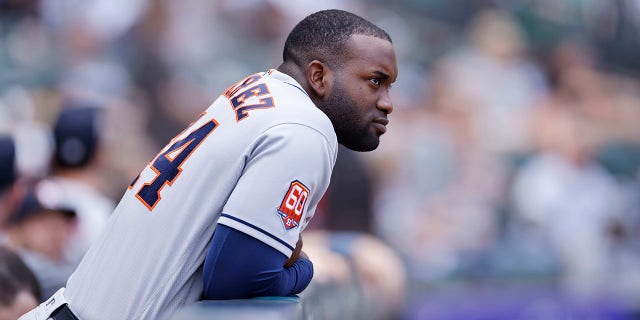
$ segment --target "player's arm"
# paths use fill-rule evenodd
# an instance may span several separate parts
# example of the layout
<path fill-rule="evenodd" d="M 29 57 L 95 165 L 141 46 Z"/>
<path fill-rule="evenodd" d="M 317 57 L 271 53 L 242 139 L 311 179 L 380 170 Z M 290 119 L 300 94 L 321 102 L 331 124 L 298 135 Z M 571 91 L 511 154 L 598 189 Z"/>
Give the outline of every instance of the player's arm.
<path fill-rule="evenodd" d="M 302 238 L 300 237 L 293 252 L 289 258 L 285 261 L 284 265 L 285 267 L 289 267 L 300 257 L 302 257 L 308 259 L 308 256 L 302 251 L 302 247 L 303 243 L 302 242 Z"/>
<path fill-rule="evenodd" d="M 204 294 L 205 299 L 215 300 L 224 299 L 239 299 L 260 296 L 282 296 L 299 293 L 307 287 L 313 275 L 313 266 L 310 260 L 303 253 L 286 268 L 285 264 L 289 258 L 279 251 L 264 243 L 244 233 L 224 225 L 218 224 L 215 231 L 203 268 Z"/>
<path fill-rule="evenodd" d="M 270 128 L 259 137 L 248 153 L 244 170 L 222 210 L 205 263 L 203 276 L 206 299 L 225 299 L 272 295 L 287 295 L 300 292 L 308 285 L 313 274 L 312 263 L 302 255 L 289 267 L 284 267 L 288 258 L 296 255 L 300 234 L 311 217 L 329 183 L 331 170 L 335 159 L 335 145 L 316 129 L 297 124 L 282 124 Z"/>

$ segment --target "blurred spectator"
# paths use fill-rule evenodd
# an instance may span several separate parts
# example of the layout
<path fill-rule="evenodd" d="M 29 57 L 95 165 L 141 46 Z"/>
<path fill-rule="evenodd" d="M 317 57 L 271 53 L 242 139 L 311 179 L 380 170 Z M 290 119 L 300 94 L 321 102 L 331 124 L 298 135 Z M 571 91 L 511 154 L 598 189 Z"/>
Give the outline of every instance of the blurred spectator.
<path fill-rule="evenodd" d="M 39 285 L 36 278 L 29 268 L 15 252 L 4 246 L 0 246 L 0 320 L 15 320 L 20 316 L 38 305 L 41 298 L 40 293 Z"/>
<path fill-rule="evenodd" d="M 633 151 L 638 142 L 636 119 L 640 114 L 637 108 L 639 87 L 637 82 L 599 70 L 595 52 L 587 42 L 568 39 L 561 42 L 549 55 L 549 75 L 554 87 L 537 112 L 531 116 L 532 155 L 516 173 L 512 193 L 515 218 L 525 224 L 519 230 L 522 239 L 545 241 L 558 260 L 562 282 L 571 293 L 579 297 L 600 297 L 605 292 L 617 292 L 624 295 L 623 302 L 640 294 L 640 257 L 637 253 L 635 235 L 638 229 L 640 214 L 639 187 Z"/>
<path fill-rule="evenodd" d="M 45 182 L 29 186 L 24 194 L 18 207 L 9 217 L 6 223 L 6 238 L 5 244 L 16 251 L 37 277 L 43 298 L 49 296 L 65 284 L 67 279 L 77 264 L 69 260 L 65 255 L 65 249 L 73 234 L 74 227 L 75 211 L 64 205 L 56 187 Z"/>
<path fill-rule="evenodd" d="M 370 234 L 358 232 L 323 230 L 310 230 L 303 233 L 304 243 L 304 250 L 314 261 L 314 278 L 307 292 L 303 293 L 314 298 L 318 301 L 328 302 L 326 308 L 334 308 L 334 312 L 323 310 L 321 314 L 316 316 L 323 319 L 396 319 L 402 314 L 407 292 L 407 277 L 405 267 L 398 254 L 385 243 L 376 237 Z"/>
<path fill-rule="evenodd" d="M 562 270 L 562 279 L 567 288 L 578 294 L 592 295 L 599 293 L 611 279 L 610 268 L 612 249 L 616 236 L 612 231 L 619 227 L 623 202 L 619 190 L 612 177 L 593 160 L 594 140 L 588 129 L 591 125 L 572 111 L 558 107 L 551 107 L 543 111 L 536 125 L 532 129 L 538 137 L 540 148 L 539 152 L 533 155 L 516 174 L 513 189 L 515 212 L 533 232 L 547 239 L 559 260 Z"/>
<path fill-rule="evenodd" d="M 439 76 L 431 80 L 431 90 L 427 100 L 418 108 L 398 112 L 393 115 L 389 131 L 379 149 L 380 154 L 374 165 L 378 172 L 375 208 L 377 230 L 382 237 L 401 252 L 408 265 L 411 278 L 428 282 L 441 280 L 452 276 L 464 268 L 466 256 L 479 256 L 489 250 L 497 239 L 497 224 L 495 212 L 497 198 L 503 187 L 503 169 L 500 162 L 478 141 L 473 122 L 473 113 L 457 94 L 450 94 L 454 88 L 449 88 L 446 81 Z"/>
<path fill-rule="evenodd" d="M 361 159 L 361 154 L 339 145 L 339 150 L 330 184 L 309 227 L 335 231 L 356 231 L 364 233 L 373 234 L 374 226 L 372 206 L 373 198 L 373 179 L 366 162 Z"/>
<path fill-rule="evenodd" d="M 376 218 L 379 232 L 402 253 L 408 264 L 411 277 L 429 282 L 450 278 L 468 271 L 475 272 L 471 266 L 486 258 L 500 239 L 499 209 L 502 205 L 501 195 L 506 187 L 509 155 L 527 150 L 528 144 L 525 126 L 529 115 L 547 90 L 542 72 L 528 54 L 526 41 L 512 16 L 506 11 L 492 9 L 477 12 L 468 26 L 466 36 L 458 47 L 444 55 L 435 65 L 426 93 L 426 100 L 411 110 L 399 110 L 392 118 L 389 134 L 379 150 L 388 157 L 379 156 L 374 165 L 381 174 L 379 188 L 376 192 Z"/>
<path fill-rule="evenodd" d="M 314 290 L 333 290 L 327 298 L 317 294 L 315 299 L 326 300 L 335 305 L 341 305 L 342 312 L 332 314 L 328 312 L 315 316 L 325 319 L 395 319 L 401 314 L 407 287 L 406 270 L 400 256 L 374 234 L 373 199 L 373 182 L 369 168 L 361 158 L 361 153 L 355 152 L 340 146 L 338 155 L 329 187 L 314 218 L 319 219 L 304 232 L 304 250 L 314 261 L 314 277 L 310 291 L 312 296 Z"/>
<path fill-rule="evenodd" d="M 27 179 L 42 177 L 47 174 L 49 162 L 51 156 L 52 144 L 50 140 L 48 123 L 46 122 L 47 116 L 51 111 L 39 112 L 36 108 L 35 97 L 33 92 L 30 91 L 25 87 L 15 85 L 0 93 L 0 130 L 11 134 L 15 145 L 15 167 L 20 176 Z"/>
<path fill-rule="evenodd" d="M 69 242 L 68 254 L 70 259 L 79 262 L 91 243 L 100 233 L 115 206 L 114 202 L 103 194 L 100 173 L 103 168 L 101 164 L 104 138 L 102 109 L 93 105 L 69 104 L 60 113 L 53 127 L 53 136 L 55 143 L 55 149 L 51 169 L 51 175 L 46 180 L 57 188 L 61 198 L 65 205 L 73 209 L 77 215 L 77 229 L 73 236 L 73 240 Z"/>
<path fill-rule="evenodd" d="M 527 115 L 546 91 L 545 79 L 540 69 L 528 54 L 528 45 L 513 17 L 507 11 L 487 10 L 476 13 L 468 28 L 468 42 L 458 50 L 451 52 L 438 63 L 437 69 L 445 74 L 441 77 L 446 81 L 444 94 L 454 96 L 461 101 L 460 106 L 466 109 L 470 112 L 474 132 L 481 146 L 489 151 L 502 153 L 523 151 L 527 145 L 525 127 Z"/>

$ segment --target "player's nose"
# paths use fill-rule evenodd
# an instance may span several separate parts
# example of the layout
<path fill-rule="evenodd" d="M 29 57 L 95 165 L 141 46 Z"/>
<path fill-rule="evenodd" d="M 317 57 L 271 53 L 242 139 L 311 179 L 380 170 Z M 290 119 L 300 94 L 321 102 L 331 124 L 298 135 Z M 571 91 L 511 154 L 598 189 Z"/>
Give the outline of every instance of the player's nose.
<path fill-rule="evenodd" d="M 386 114 L 390 114 L 393 110 L 393 104 L 390 97 L 388 90 L 385 90 L 381 95 L 377 102 L 377 109 L 382 110 Z"/>

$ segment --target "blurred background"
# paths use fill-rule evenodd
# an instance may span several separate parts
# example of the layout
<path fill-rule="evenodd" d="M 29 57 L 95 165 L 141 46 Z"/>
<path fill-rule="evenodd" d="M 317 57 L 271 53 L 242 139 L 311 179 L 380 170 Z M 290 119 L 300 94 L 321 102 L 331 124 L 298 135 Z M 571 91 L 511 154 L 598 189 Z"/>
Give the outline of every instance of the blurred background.
<path fill-rule="evenodd" d="M 303 297 L 310 316 L 322 319 L 640 319 L 640 0 L 397 0 L 299 0 L 292 4 L 283 0 L 0 0 L 0 122 L 2 173 L 0 242 L 17 251 L 41 283 L 40 301 L 65 280 L 129 184 L 152 157 L 231 84 L 249 74 L 278 67 L 286 34 L 304 16 L 320 9 L 339 8 L 355 12 L 384 28 L 390 35 L 398 53 L 399 77 L 392 90 L 395 108 L 379 149 L 367 154 L 341 149 L 329 190 L 305 235 L 305 247 L 316 266 L 316 276 Z"/>

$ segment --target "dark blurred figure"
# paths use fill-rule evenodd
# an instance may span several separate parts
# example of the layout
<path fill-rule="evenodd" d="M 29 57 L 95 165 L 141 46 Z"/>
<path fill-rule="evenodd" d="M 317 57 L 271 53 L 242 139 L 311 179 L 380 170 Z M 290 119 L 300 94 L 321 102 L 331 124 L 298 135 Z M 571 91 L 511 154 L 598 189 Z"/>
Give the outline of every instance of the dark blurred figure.
<path fill-rule="evenodd" d="M 15 148 L 14 140 L 8 135 L 0 135 L 0 240 L 2 237 L 2 227 L 3 223 L 6 218 L 10 199 L 10 192 L 15 181 L 16 181 Z"/>
<path fill-rule="evenodd" d="M 36 278 L 29 268 L 16 253 L 4 246 L 0 246 L 0 320 L 14 320 L 24 313 L 36 306 L 40 300 L 40 289 Z"/>
<path fill-rule="evenodd" d="M 373 233 L 372 208 L 372 178 L 370 174 L 366 169 L 365 165 L 359 157 L 358 153 L 347 149 L 340 144 L 338 155 L 331 180 L 330 186 L 325 195 L 325 204 L 323 221 L 326 229 L 337 231 L 357 231 L 367 233 Z"/>
<path fill-rule="evenodd" d="M 56 186 L 46 182 L 39 182 L 35 184 L 29 184 L 25 189 L 19 205 L 8 217 L 5 224 L 6 237 L 3 242 L 7 246 L 14 250 L 24 261 L 34 273 L 39 282 L 42 296 L 49 296 L 65 284 L 67 279 L 78 263 L 69 260 L 65 254 L 65 250 L 73 234 L 75 226 L 75 212 L 70 208 L 65 206 L 61 201 L 60 193 Z"/>
<path fill-rule="evenodd" d="M 570 293 L 580 297 L 594 297 L 613 286 L 615 277 L 613 262 L 613 252 L 615 241 L 610 231 L 610 227 L 620 220 L 624 211 L 624 201 L 615 180 L 593 159 L 593 153 L 597 144 L 592 128 L 593 124 L 573 109 L 551 106 L 541 111 L 532 128 L 537 135 L 538 149 L 515 174 L 512 195 L 516 215 L 524 224 L 525 228 L 520 231 L 520 235 L 531 235 L 535 238 L 543 239 L 551 246 L 549 251 L 555 254 L 561 267 L 561 283 Z"/>
<path fill-rule="evenodd" d="M 12 138 L 7 135 L 0 135 L 0 164 L 2 164 L 0 175 L 0 190 L 4 191 L 6 189 L 13 184 L 16 178 L 15 167 L 15 145 Z"/>
<path fill-rule="evenodd" d="M 39 1 L 35 0 L 4 0 L 0 2 L 0 14 L 5 17 L 8 15 L 15 16 L 24 16 L 37 15 L 38 9 Z"/>
<path fill-rule="evenodd" d="M 68 107 L 61 111 L 55 124 L 53 130 L 56 148 L 54 162 L 54 171 L 61 172 L 69 169 L 88 166 L 94 160 L 99 142 L 98 116 L 100 111 L 97 107 L 91 106 L 78 105 Z"/>
<path fill-rule="evenodd" d="M 373 206 L 373 178 L 367 165 L 358 153 L 340 145 L 338 155 L 329 187 L 324 196 L 317 214 L 318 221 L 304 233 L 305 251 L 319 262 L 314 265 L 314 279 L 307 296 L 320 303 L 326 303 L 341 311 L 335 314 L 325 311 L 314 316 L 325 319 L 393 319 L 398 318 L 404 302 L 406 287 L 406 271 L 398 253 L 374 234 Z M 330 293 L 323 296 L 323 289 Z"/>
<path fill-rule="evenodd" d="M 67 206 L 74 209 L 77 214 L 77 229 L 67 251 L 70 260 L 77 262 L 81 259 L 90 244 L 99 234 L 115 206 L 112 200 L 103 193 L 103 182 L 100 177 L 101 165 L 102 136 L 103 132 L 102 123 L 103 110 L 99 107 L 89 104 L 68 103 L 62 110 L 54 124 L 53 135 L 55 147 L 50 176 L 46 180 L 56 186 L 60 192 L 62 201 Z"/>

